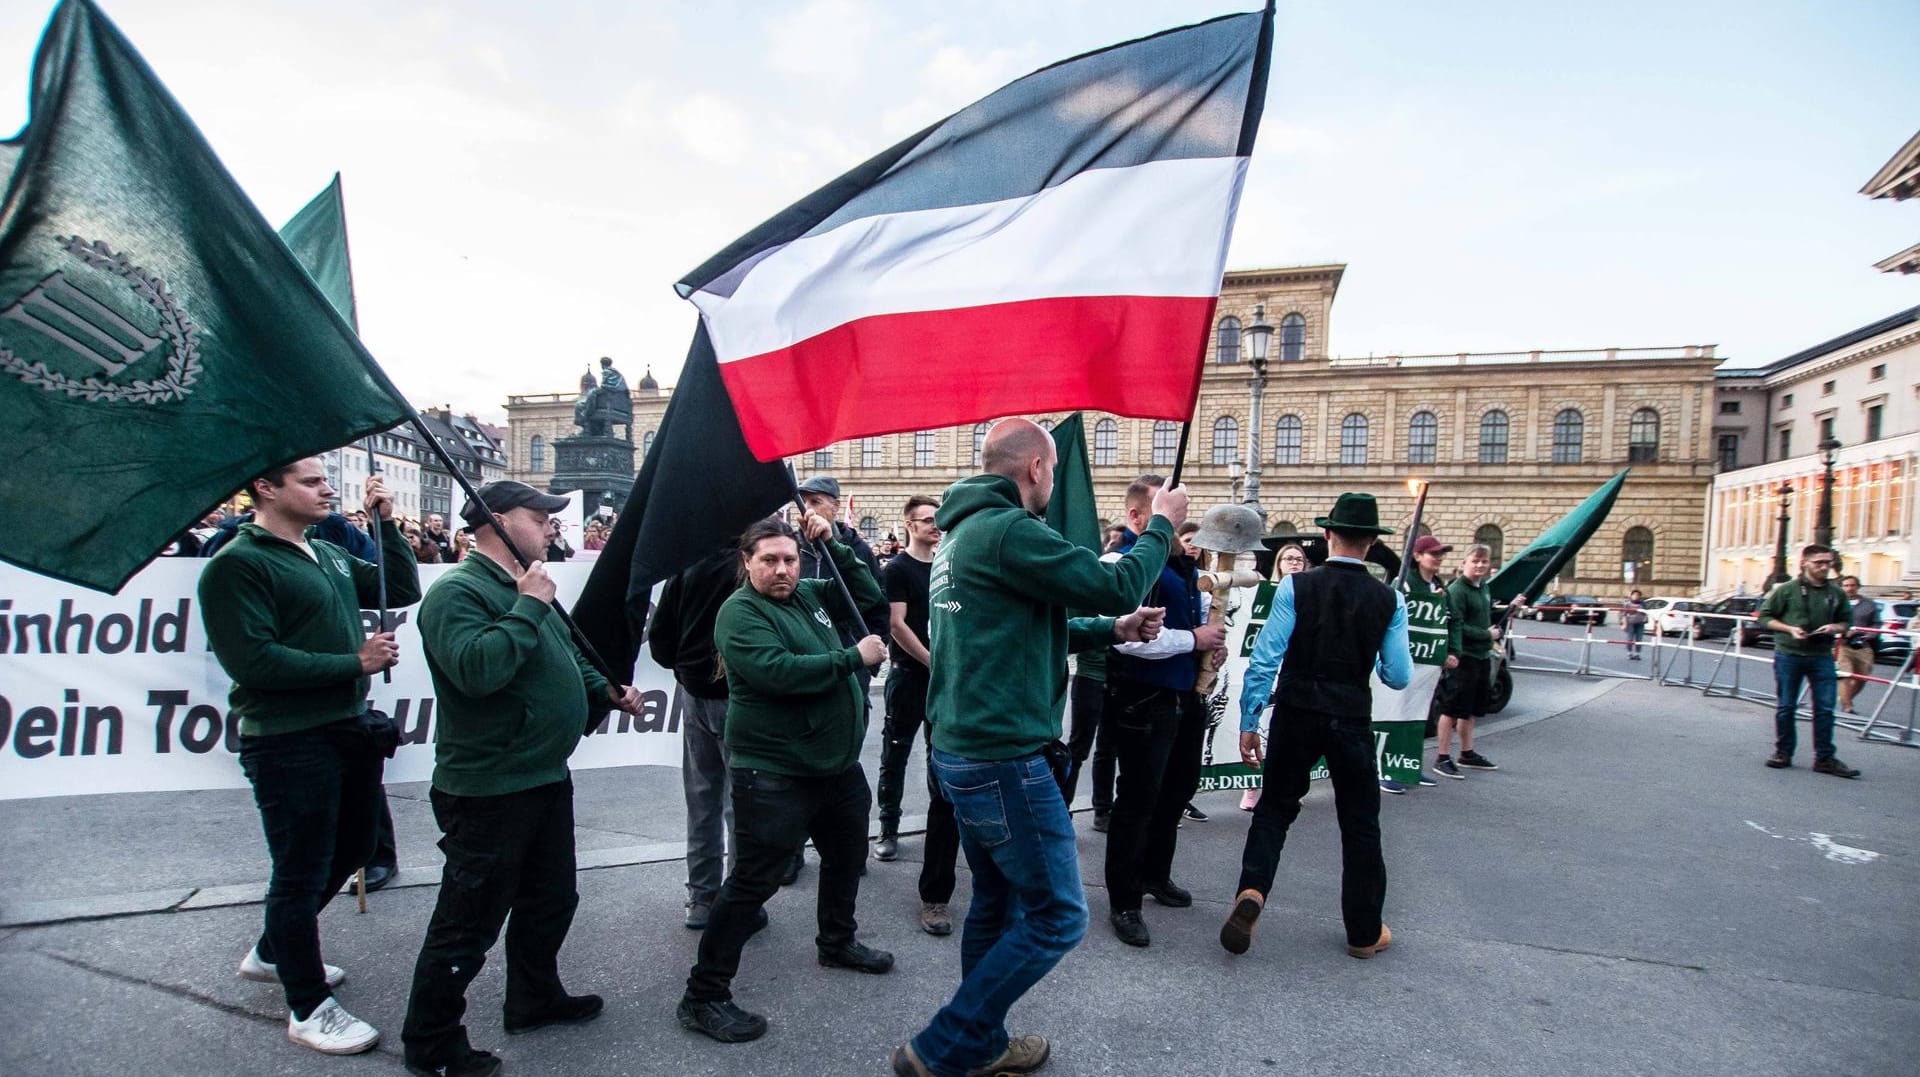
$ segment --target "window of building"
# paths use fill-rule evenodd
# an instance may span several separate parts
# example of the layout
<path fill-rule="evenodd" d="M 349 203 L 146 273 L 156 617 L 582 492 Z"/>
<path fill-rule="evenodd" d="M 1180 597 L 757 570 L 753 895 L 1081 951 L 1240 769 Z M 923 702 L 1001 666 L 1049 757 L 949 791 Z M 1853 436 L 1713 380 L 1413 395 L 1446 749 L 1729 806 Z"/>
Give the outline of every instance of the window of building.
<path fill-rule="evenodd" d="M 642 455 L 643 462 L 655 439 L 655 431 L 649 430 L 643 434 Z"/>
<path fill-rule="evenodd" d="M 1491 561 L 1496 570 L 1503 562 L 1503 533 L 1497 525 L 1487 523 L 1475 530 L 1473 543 L 1489 546 L 1491 553 Z"/>
<path fill-rule="evenodd" d="M 1660 420 L 1658 412 L 1650 408 L 1641 408 L 1633 412 L 1630 421 L 1628 462 L 1633 463 L 1645 463 L 1657 461 L 1659 453 L 1659 428 Z"/>
<path fill-rule="evenodd" d="M 1829 415 L 1819 419 L 1820 442 L 1824 443 L 1835 439 L 1835 416 Z M 1816 449 L 1820 447 L 1816 444 Z"/>
<path fill-rule="evenodd" d="M 882 466 L 883 456 L 883 438 L 876 436 L 870 436 L 862 439 L 861 446 L 861 468 L 877 468 Z"/>
<path fill-rule="evenodd" d="M 1358 413 L 1348 414 L 1342 421 L 1340 440 L 1340 463 L 1344 465 L 1364 465 L 1367 461 L 1368 437 L 1369 424 L 1365 416 Z"/>
<path fill-rule="evenodd" d="M 1172 421 L 1160 420 L 1155 423 L 1152 436 L 1152 466 L 1159 468 L 1169 468 L 1173 466 L 1178 449 L 1179 434 L 1177 425 Z"/>
<path fill-rule="evenodd" d="M 1584 427 L 1583 413 L 1576 408 L 1567 408 L 1557 413 L 1554 420 L 1553 431 L 1552 462 L 1558 464 L 1577 464 L 1583 461 Z"/>
<path fill-rule="evenodd" d="M 546 458 L 546 441 L 541 435 L 533 435 L 530 441 L 529 450 L 529 470 L 535 472 L 542 472 L 547 469 Z"/>
<path fill-rule="evenodd" d="M 1631 566 L 1631 580 L 1636 583 L 1650 582 L 1653 577 L 1654 537 L 1652 532 L 1644 527 L 1637 526 L 1628 529 L 1624 537 L 1622 547 L 1622 562 Z"/>
<path fill-rule="evenodd" d="M 858 529 L 863 538 L 870 544 L 878 541 L 879 535 L 878 523 L 874 516 L 863 516 L 859 521 Z"/>
<path fill-rule="evenodd" d="M 1437 458 L 1437 417 L 1431 411 L 1419 411 L 1410 418 L 1408 438 L 1408 463 L 1413 464 L 1433 464 Z"/>
<path fill-rule="evenodd" d="M 1479 462 L 1485 464 L 1502 464 L 1508 461 L 1509 419 L 1507 413 L 1495 408 L 1483 414 L 1480 421 Z"/>
<path fill-rule="evenodd" d="M 1822 383 L 1820 391 L 1822 397 L 1834 395 L 1836 384 L 1835 380 L 1829 380 Z"/>
<path fill-rule="evenodd" d="M 1870 368 L 1869 375 L 1869 381 L 1879 381 L 1884 380 L 1886 373 L 1886 365 L 1884 363 L 1874 365 Z"/>
<path fill-rule="evenodd" d="M 1794 394 L 1790 393 L 1785 393 L 1781 399 L 1781 408 L 1783 409 L 1792 407 L 1794 400 Z"/>
<path fill-rule="evenodd" d="M 1281 362 L 1294 362 L 1303 360 L 1306 331 L 1306 320 L 1299 312 L 1290 312 L 1281 319 L 1280 328 L 1280 353 L 1279 358 Z"/>
<path fill-rule="evenodd" d="M 1717 443 L 1718 470 L 1724 471 L 1736 469 L 1738 458 L 1739 437 L 1735 434 L 1723 434 L 1718 436 Z"/>
<path fill-rule="evenodd" d="M 1777 455 L 1778 459 L 1786 459 L 1791 457 L 1791 428 L 1781 428 L 1777 435 L 1778 448 Z"/>
<path fill-rule="evenodd" d="M 919 431 L 914 433 L 914 466 L 918 468 L 925 468 L 934 466 L 935 449 L 935 434 L 931 431 Z"/>
<path fill-rule="evenodd" d="M 1240 361 L 1241 322 L 1235 317 L 1227 316 L 1219 321 L 1217 331 L 1217 360 L 1223 364 L 1233 364 Z"/>
<path fill-rule="evenodd" d="M 1274 464 L 1297 464 L 1301 463 L 1302 422 L 1298 416 L 1289 414 L 1281 417 L 1276 424 L 1274 444 Z"/>
<path fill-rule="evenodd" d="M 976 468 L 983 465 L 983 449 L 985 440 L 991 424 L 983 421 L 975 426 L 973 434 L 973 463 Z"/>
<path fill-rule="evenodd" d="M 1866 408 L 1866 441 L 1877 441 L 1882 437 L 1883 415 L 1884 405 L 1876 404 Z"/>
<path fill-rule="evenodd" d="M 1099 421 L 1096 425 L 1094 433 L 1093 464 L 1097 466 L 1117 464 L 1118 434 L 1117 421 L 1108 417 Z"/>
<path fill-rule="evenodd" d="M 816 471 L 830 471 L 833 467 L 833 451 L 830 447 L 814 451 L 812 455 L 812 468 Z"/>
<path fill-rule="evenodd" d="M 1741 402 L 1734 400 L 1728 400 L 1719 402 L 1719 414 L 1728 415 L 1735 415 L 1741 413 Z"/>
<path fill-rule="evenodd" d="M 1237 422 L 1232 416 L 1222 416 L 1217 418 L 1213 426 L 1212 463 L 1222 465 L 1233 462 L 1237 456 Z"/>

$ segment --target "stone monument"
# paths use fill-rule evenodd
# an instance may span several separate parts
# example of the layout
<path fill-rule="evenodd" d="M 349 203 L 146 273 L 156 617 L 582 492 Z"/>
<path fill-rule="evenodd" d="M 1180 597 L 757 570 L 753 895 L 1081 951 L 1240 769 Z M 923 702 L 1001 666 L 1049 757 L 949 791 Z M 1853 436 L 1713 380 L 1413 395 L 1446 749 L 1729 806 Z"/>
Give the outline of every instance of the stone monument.
<path fill-rule="evenodd" d="M 635 477 L 635 448 L 632 435 L 633 409 L 631 395 L 624 378 L 614 367 L 610 358 L 599 359 L 601 371 L 598 379 L 590 372 L 582 375 L 580 395 L 575 405 L 574 422 L 581 433 L 555 439 L 556 463 L 549 490 L 560 495 L 576 490 L 585 491 L 583 511 L 588 517 L 598 513 L 603 503 L 609 503 L 616 510 L 624 506 Z"/>

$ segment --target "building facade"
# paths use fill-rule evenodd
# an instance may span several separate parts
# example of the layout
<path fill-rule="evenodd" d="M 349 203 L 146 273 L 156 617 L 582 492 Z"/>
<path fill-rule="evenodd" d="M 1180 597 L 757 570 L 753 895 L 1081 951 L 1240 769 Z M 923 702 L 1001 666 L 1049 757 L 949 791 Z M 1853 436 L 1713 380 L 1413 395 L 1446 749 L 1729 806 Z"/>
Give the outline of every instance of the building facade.
<path fill-rule="evenodd" d="M 1915 468 L 1920 461 L 1920 305 L 1756 369 L 1722 371 L 1717 381 L 1722 412 L 1729 400 L 1741 402 L 1741 431 L 1754 442 L 1741 453 L 1740 468 L 1721 471 L 1712 484 L 1706 557 L 1709 593 L 1755 593 L 1773 572 L 1783 499 L 1787 513 L 1787 570 L 1797 571 L 1797 549 L 1813 541 L 1828 453 L 1821 446 L 1835 441 L 1831 531 L 1846 571 L 1860 576 L 1867 587 L 1910 587 L 1920 584 L 1920 510 L 1916 510 Z M 1732 428 L 1718 424 L 1736 417 L 1716 414 L 1716 434 Z"/>
<path fill-rule="evenodd" d="M 1557 586 L 1563 590 L 1616 596 L 1632 585 L 1689 594 L 1699 589 L 1705 494 L 1714 472 L 1715 359 L 1713 346 L 1330 358 L 1327 347 L 1332 306 L 1345 267 L 1336 264 L 1229 272 L 1223 284 L 1182 473 L 1197 507 L 1245 499 L 1250 453 L 1260 460 L 1259 503 L 1272 529 L 1309 528 L 1343 490 L 1372 491 L 1389 526 L 1405 527 L 1413 507 L 1408 478 L 1430 480 L 1426 527 L 1457 546 L 1486 540 L 1502 557 L 1519 549 L 1623 467 L 1635 469 L 1609 519 Z M 853 439 L 793 459 L 800 477 L 829 472 L 839 478 L 862 530 L 875 539 L 900 532 L 903 502 L 976 472 L 988 422 L 966 426 Z M 1126 485 L 1140 473 L 1172 471 L 1180 424 L 1089 413 L 1084 418 L 1101 515 L 1119 519 Z M 509 398 L 510 474 L 539 486 L 552 474 L 552 439 L 570 433 L 574 395 L 547 394 Z M 1273 327 L 1258 431 L 1253 428 L 1249 328 L 1259 317 Z M 635 429 L 650 439 L 670 393 L 635 390 Z M 1065 417 L 1056 413 L 1031 416 L 1046 425 Z"/>

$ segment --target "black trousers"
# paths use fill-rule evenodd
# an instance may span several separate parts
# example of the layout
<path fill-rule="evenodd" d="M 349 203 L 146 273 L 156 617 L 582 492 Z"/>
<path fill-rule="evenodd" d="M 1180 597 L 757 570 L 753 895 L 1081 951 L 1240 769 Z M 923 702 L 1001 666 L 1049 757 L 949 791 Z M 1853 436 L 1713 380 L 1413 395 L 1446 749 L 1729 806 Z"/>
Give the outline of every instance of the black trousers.
<path fill-rule="evenodd" d="M 730 984 L 737 972 L 742 948 L 753 932 L 759 910 L 776 891 L 795 850 L 811 837 L 820 859 L 816 945 L 825 949 L 853 941 L 857 927 L 854 915 L 861 870 L 866 857 L 867 822 L 873 798 L 862 767 L 857 762 L 837 775 L 800 777 L 741 767 L 731 769 L 736 845 L 735 863 L 713 906 L 687 986 L 689 996 L 701 1002 L 731 999 Z"/>
<path fill-rule="evenodd" d="M 1263 792 L 1252 819 L 1245 846 L 1239 888 L 1267 893 L 1271 890 L 1288 829 L 1298 815 L 1316 761 L 1324 757 L 1330 772 L 1342 842 L 1342 913 L 1350 945 L 1371 946 L 1379 937 L 1386 882 L 1379 824 L 1380 793 L 1373 736 L 1368 718 L 1344 718 L 1280 707 L 1275 709 L 1263 769 Z"/>
<path fill-rule="evenodd" d="M 1091 755 L 1092 806 L 1098 813 L 1112 810 L 1116 760 L 1113 738 L 1103 719 L 1107 689 L 1106 682 L 1077 676 L 1072 681 L 1070 697 L 1070 726 L 1068 746 L 1071 760 L 1062 788 L 1063 795 L 1070 805 L 1077 794 L 1077 785 Z"/>
<path fill-rule="evenodd" d="M 924 668 L 907 667 L 895 664 L 890 670 L 884 689 L 885 711 L 880 767 L 876 791 L 882 835 L 897 835 L 901 810 L 906 769 L 914 743 L 927 723 L 926 702 L 931 676 Z"/>
<path fill-rule="evenodd" d="M 1169 690 L 1111 678 L 1102 723 L 1112 728 L 1118 763 L 1116 794 L 1107 839 L 1105 878 L 1113 911 L 1139 910 L 1145 883 L 1170 881 L 1182 810 L 1195 794 L 1199 780 L 1201 751 L 1207 718 L 1203 700 L 1195 692 Z"/>
<path fill-rule="evenodd" d="M 578 904 L 574 833 L 573 787 L 570 779 L 510 794 L 482 797 L 455 796 L 434 788 L 430 795 L 445 858 L 440 890 L 415 967 L 403 1032 L 406 1059 L 430 1065 L 451 1063 L 471 1049 L 462 1020 L 466 1005 L 465 993 L 506 924 L 506 983 L 504 1009 L 509 1019 L 532 1017 L 565 995 L 556 962 Z"/>
<path fill-rule="evenodd" d="M 946 798 L 930 766 L 926 774 L 929 798 L 923 861 L 917 885 L 922 902 L 945 903 L 951 900 L 957 881 L 956 870 L 961 848 L 960 833 L 953 806 Z"/>
<path fill-rule="evenodd" d="M 366 863 L 375 843 L 376 816 L 382 802 L 383 757 L 372 752 L 351 733 L 352 720 L 290 733 L 241 737 L 240 762 L 254 792 L 271 861 L 271 873 L 264 904 L 264 929 L 256 944 L 261 960 L 276 965 L 290 1011 L 303 1020 L 332 994 L 325 983 L 317 917 L 359 867 Z"/>
<path fill-rule="evenodd" d="M 383 791 L 377 822 L 375 847 L 370 858 L 365 866 L 370 869 L 383 866 L 390 870 L 397 869 L 397 850 L 394 827 L 389 806 Z"/>

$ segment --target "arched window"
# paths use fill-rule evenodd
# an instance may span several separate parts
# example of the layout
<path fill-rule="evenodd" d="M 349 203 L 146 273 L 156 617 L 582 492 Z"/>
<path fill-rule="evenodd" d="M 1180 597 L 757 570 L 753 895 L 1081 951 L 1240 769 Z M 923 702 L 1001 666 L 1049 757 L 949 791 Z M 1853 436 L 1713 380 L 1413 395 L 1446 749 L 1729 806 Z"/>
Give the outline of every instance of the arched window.
<path fill-rule="evenodd" d="M 1038 424 L 1045 432 L 1051 433 L 1055 428 L 1056 422 L 1051 419 L 1041 419 Z"/>
<path fill-rule="evenodd" d="M 1633 463 L 1648 463 L 1657 461 L 1659 453 L 1659 430 L 1660 420 L 1658 412 L 1650 408 L 1641 408 L 1633 412 L 1630 422 L 1628 462 Z"/>
<path fill-rule="evenodd" d="M 1226 316 L 1219 321 L 1217 333 L 1217 360 L 1223 364 L 1232 364 L 1240 361 L 1241 322 L 1235 317 Z"/>
<path fill-rule="evenodd" d="M 1508 457 L 1509 418 L 1504 410 L 1494 409 L 1483 414 L 1480 421 L 1479 462 L 1485 464 L 1506 464 Z"/>
<path fill-rule="evenodd" d="M 1179 434 L 1177 425 L 1173 421 L 1161 420 L 1154 424 L 1152 439 L 1152 466 L 1160 468 L 1169 468 L 1173 466 L 1178 449 Z"/>
<path fill-rule="evenodd" d="M 983 466 L 983 451 L 984 443 L 991 424 L 983 421 L 975 426 L 973 434 L 973 462 L 975 467 Z"/>
<path fill-rule="evenodd" d="M 1113 419 L 1107 418 L 1100 421 L 1095 425 L 1093 451 L 1093 464 L 1097 466 L 1117 464 L 1118 434 L 1117 422 Z"/>
<path fill-rule="evenodd" d="M 1272 533 L 1281 535 L 1298 533 L 1298 526 L 1292 520 L 1282 520 L 1274 523 L 1272 527 Z"/>
<path fill-rule="evenodd" d="M 1408 463 L 1413 464 L 1433 464 L 1437 458 L 1437 419 L 1434 413 L 1424 410 L 1414 414 L 1410 419 L 1408 437 Z"/>
<path fill-rule="evenodd" d="M 1650 582 L 1653 577 L 1654 535 L 1647 527 L 1636 526 L 1626 530 L 1622 545 L 1622 560 L 1631 576 L 1629 582 L 1640 583 Z"/>
<path fill-rule="evenodd" d="M 935 435 L 933 431 L 919 431 L 914 434 L 914 467 L 919 468 L 934 467 L 935 449 Z"/>
<path fill-rule="evenodd" d="M 814 451 L 812 467 L 813 471 L 830 471 L 833 467 L 833 450 L 829 447 Z"/>
<path fill-rule="evenodd" d="M 1301 463 L 1302 423 L 1298 416 L 1289 414 L 1281 417 L 1276 424 L 1274 458 L 1274 464 L 1297 464 Z"/>
<path fill-rule="evenodd" d="M 649 452 L 654 441 L 656 432 L 652 430 L 648 430 L 643 434 L 642 453 L 643 462 Z"/>
<path fill-rule="evenodd" d="M 1279 358 L 1281 362 L 1295 362 L 1303 359 L 1306 333 L 1306 320 L 1299 312 L 1290 312 L 1281 319 L 1279 332 L 1280 346 Z"/>
<path fill-rule="evenodd" d="M 1344 465 L 1363 465 L 1367 463 L 1368 436 L 1369 426 L 1367 418 L 1360 413 L 1350 413 L 1342 420 L 1340 438 L 1340 463 Z"/>
<path fill-rule="evenodd" d="M 1484 544 L 1491 549 L 1491 563 L 1496 569 L 1501 566 L 1503 559 L 1503 533 L 1497 525 L 1487 524 L 1480 527 L 1474 532 L 1474 544 Z"/>
<path fill-rule="evenodd" d="M 1213 426 L 1212 463 L 1222 465 L 1233 462 L 1237 455 L 1238 431 L 1237 422 L 1232 416 L 1222 416 L 1217 418 Z"/>
<path fill-rule="evenodd" d="M 867 542 L 872 543 L 878 540 L 879 534 L 877 520 L 872 516 L 863 516 L 859 521 L 858 529 L 862 536 Z"/>
<path fill-rule="evenodd" d="M 861 468 L 877 468 L 882 466 L 884 442 L 882 438 L 877 436 L 870 436 L 862 439 L 861 446 Z"/>
<path fill-rule="evenodd" d="M 540 435 L 533 435 L 530 441 L 529 450 L 529 470 L 535 472 L 542 472 L 547 469 L 546 456 L 546 440 Z"/>
<path fill-rule="evenodd" d="M 1558 464 L 1577 464 L 1583 461 L 1584 418 L 1582 412 L 1572 407 L 1556 413 L 1553 426 L 1552 462 Z"/>

